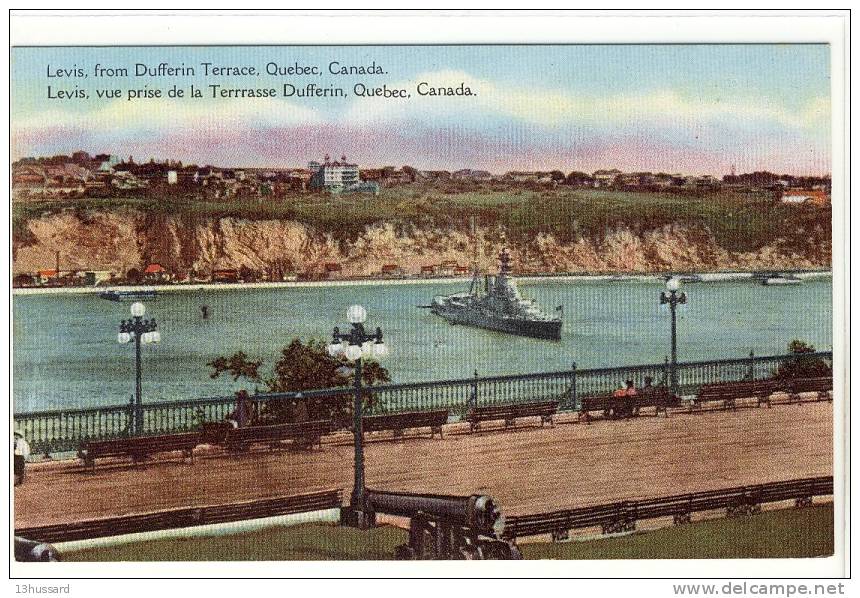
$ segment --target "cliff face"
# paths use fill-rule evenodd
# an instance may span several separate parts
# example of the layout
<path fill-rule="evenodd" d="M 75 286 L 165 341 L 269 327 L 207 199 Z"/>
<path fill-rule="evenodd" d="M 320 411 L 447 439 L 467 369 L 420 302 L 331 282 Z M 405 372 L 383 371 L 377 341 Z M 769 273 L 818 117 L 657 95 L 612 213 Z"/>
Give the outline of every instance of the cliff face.
<path fill-rule="evenodd" d="M 383 264 L 396 263 L 408 273 L 417 273 L 421 267 L 452 259 L 463 265 L 470 264 L 475 249 L 469 235 L 461 231 L 395 227 L 388 223 L 367 228 L 355 241 L 340 242 L 299 222 L 278 220 L 192 219 L 178 215 L 156 215 L 137 212 L 99 212 L 83 215 L 70 212 L 29 220 L 27 235 L 15 235 L 26 240 L 13 242 L 13 273 L 33 272 L 55 266 L 55 252 L 60 251 L 61 269 L 125 271 L 158 262 L 169 271 L 209 273 L 213 268 L 247 268 L 262 272 L 320 272 L 327 261 L 341 263 L 345 277 L 378 274 Z M 609 230 L 599 239 L 583 238 L 574 243 L 561 243 L 551 235 L 538 235 L 526 242 L 504 242 L 502 230 L 477 229 L 479 266 L 495 269 L 496 257 L 503 244 L 509 245 L 517 270 L 539 272 L 634 272 L 780 269 L 830 267 L 830 245 L 812 241 L 802 246 L 778 239 L 756 251 L 740 253 L 718 245 L 707 229 L 694 227 L 668 226 L 636 234 L 628 229 Z"/>

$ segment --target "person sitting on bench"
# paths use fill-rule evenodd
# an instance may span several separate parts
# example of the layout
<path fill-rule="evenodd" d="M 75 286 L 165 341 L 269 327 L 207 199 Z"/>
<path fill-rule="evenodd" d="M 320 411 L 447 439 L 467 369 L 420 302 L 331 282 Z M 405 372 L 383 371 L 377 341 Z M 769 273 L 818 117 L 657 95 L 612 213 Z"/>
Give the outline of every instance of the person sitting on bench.
<path fill-rule="evenodd" d="M 618 389 L 613 393 L 613 397 L 617 398 L 630 397 L 635 396 L 638 394 L 636 389 L 632 380 L 626 380 L 625 386 Z"/>
<path fill-rule="evenodd" d="M 653 385 L 653 378 L 650 376 L 646 376 L 644 379 L 644 384 L 642 388 L 638 391 L 638 394 L 647 397 L 655 391 L 655 387 Z M 640 410 L 639 404 L 633 408 L 633 415 L 638 417 Z"/>
<path fill-rule="evenodd" d="M 644 379 L 644 384 L 640 391 L 639 390 L 640 394 L 648 394 L 654 390 L 653 383 L 653 378 L 647 375 Z"/>

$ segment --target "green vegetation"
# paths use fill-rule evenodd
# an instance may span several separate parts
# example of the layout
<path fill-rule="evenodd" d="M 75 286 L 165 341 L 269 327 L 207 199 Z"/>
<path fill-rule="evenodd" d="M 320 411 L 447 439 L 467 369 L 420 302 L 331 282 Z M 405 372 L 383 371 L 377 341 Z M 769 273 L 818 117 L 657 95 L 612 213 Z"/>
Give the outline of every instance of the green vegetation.
<path fill-rule="evenodd" d="M 749 517 L 712 520 L 630 535 L 625 537 L 566 543 L 527 543 L 519 545 L 526 559 L 625 559 L 688 558 L 795 558 L 825 556 L 833 553 L 833 505 L 818 505 L 809 508 L 772 511 Z M 204 538 L 155 540 L 106 548 L 93 548 L 64 553 L 61 560 L 69 561 L 304 560 L 375 560 L 392 558 L 395 547 L 407 541 L 407 531 L 386 525 L 366 532 L 322 524 L 307 524 L 285 528 L 271 528 L 259 531 Z"/>
<path fill-rule="evenodd" d="M 823 359 L 809 355 L 815 353 L 815 347 L 801 340 L 795 339 L 788 344 L 788 353 L 795 356 L 794 359 L 780 363 L 774 373 L 774 377 L 780 379 L 832 377 L 832 368 Z"/>
<path fill-rule="evenodd" d="M 550 233 L 566 243 L 581 238 L 600 239 L 614 229 L 624 227 L 639 233 L 672 224 L 703 227 L 711 231 L 720 245 L 733 251 L 751 251 L 782 238 L 785 242 L 804 246 L 830 243 L 831 220 L 829 207 L 782 204 L 765 191 L 740 194 L 729 192 L 705 192 L 669 193 L 579 189 L 564 187 L 546 190 L 507 189 L 452 192 L 422 185 L 412 185 L 384 189 L 379 196 L 359 195 L 332 196 L 318 193 L 299 194 L 281 198 L 244 198 L 208 201 L 193 198 L 137 199 L 73 199 L 62 201 L 13 202 L 13 227 L 19 231 L 28 219 L 42 214 L 70 210 L 80 213 L 95 210 L 135 209 L 150 214 L 177 214 L 189 219 L 229 217 L 252 219 L 287 219 L 301 222 L 344 241 L 355 239 L 367 226 L 388 221 L 401 228 L 424 227 L 467 229 L 470 217 L 475 216 L 480 226 L 501 225 L 514 242 L 528 241 L 539 233 Z"/>
<path fill-rule="evenodd" d="M 833 504 L 800 509 L 788 509 L 766 512 L 750 517 L 710 520 L 682 526 L 670 527 L 618 538 L 602 539 L 584 542 L 524 544 L 520 547 L 527 559 L 663 559 L 700 558 L 800 558 L 832 555 L 834 548 Z"/>
<path fill-rule="evenodd" d="M 230 356 L 221 356 L 208 363 L 212 370 L 210 378 L 217 378 L 222 374 L 230 375 L 235 383 L 241 378 L 255 385 L 264 384 L 267 392 L 275 393 L 298 392 L 322 388 L 351 387 L 354 383 L 355 374 L 351 367 L 347 367 L 348 373 L 344 373 L 344 367 L 351 365 L 343 355 L 336 357 L 329 355 L 326 343 L 318 340 L 310 340 L 306 343 L 296 338 L 281 350 L 280 358 L 274 363 L 270 375 L 266 376 L 260 372 L 263 360 L 252 361 L 242 350 Z M 324 419 L 332 419 L 339 424 L 346 425 L 351 418 L 353 395 L 349 392 L 333 397 L 295 399 L 291 401 L 277 400 L 266 402 L 259 414 L 247 413 L 253 424 L 265 424 Z M 361 381 L 365 387 L 390 381 L 389 371 L 374 360 L 363 360 Z M 246 390 L 236 392 L 237 400 L 237 410 L 241 408 L 250 411 L 250 405 L 246 402 L 249 396 Z M 370 408 L 372 397 L 368 396 L 363 400 Z"/>

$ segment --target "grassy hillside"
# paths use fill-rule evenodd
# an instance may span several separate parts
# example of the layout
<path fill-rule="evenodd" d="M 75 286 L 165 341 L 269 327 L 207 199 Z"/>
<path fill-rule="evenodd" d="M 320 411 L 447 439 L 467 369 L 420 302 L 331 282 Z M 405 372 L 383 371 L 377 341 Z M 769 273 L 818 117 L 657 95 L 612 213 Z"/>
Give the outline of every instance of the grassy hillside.
<path fill-rule="evenodd" d="M 584 559 L 731 558 L 797 558 L 829 555 L 833 553 L 833 505 L 821 505 L 803 509 L 787 509 L 762 513 L 752 517 L 706 521 L 622 537 L 581 542 L 522 544 L 521 548 L 526 559 Z M 286 528 L 272 528 L 262 531 L 196 539 L 157 540 L 107 548 L 81 550 L 63 554 L 61 559 L 69 561 L 309 560 L 369 560 L 390 559 L 396 546 L 407 541 L 407 531 L 386 525 L 366 532 L 331 525 L 309 524 Z"/>

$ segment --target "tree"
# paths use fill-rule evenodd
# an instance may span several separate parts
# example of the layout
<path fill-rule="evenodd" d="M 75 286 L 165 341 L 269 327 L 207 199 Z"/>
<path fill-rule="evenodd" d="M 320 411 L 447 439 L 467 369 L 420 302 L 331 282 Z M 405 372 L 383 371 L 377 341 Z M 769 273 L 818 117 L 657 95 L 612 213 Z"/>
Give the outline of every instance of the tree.
<path fill-rule="evenodd" d="M 263 361 L 251 361 L 243 351 L 239 351 L 228 357 L 219 357 L 207 364 L 214 369 L 210 376 L 213 379 L 219 377 L 223 373 L 229 373 L 235 382 L 240 378 L 259 383 L 262 382 L 258 371 Z"/>
<path fill-rule="evenodd" d="M 251 360 L 242 350 L 230 356 L 219 357 L 207 364 L 214 369 L 209 376 L 216 379 L 222 374 L 229 374 L 235 382 L 241 378 L 258 385 L 262 384 L 269 393 L 296 393 L 309 390 L 328 388 L 345 388 L 345 393 L 319 398 L 274 399 L 266 401 L 258 415 L 259 423 L 266 424 L 322 419 L 332 419 L 345 426 L 351 416 L 353 394 L 349 388 L 353 383 L 354 370 L 345 357 L 331 357 L 324 342 L 310 339 L 306 344 L 296 338 L 283 348 L 269 375 L 264 377 L 260 370 L 264 360 Z M 362 369 L 362 385 L 370 385 L 391 381 L 387 370 L 374 361 L 364 361 Z M 367 395 L 364 399 L 367 406 L 372 406 L 372 395 Z"/>
<path fill-rule="evenodd" d="M 136 268 L 131 268 L 126 275 L 127 280 L 133 284 L 137 284 L 141 282 L 142 278 L 142 274 L 140 270 Z"/>
<path fill-rule="evenodd" d="M 238 274 L 240 279 L 244 282 L 257 282 L 258 276 L 256 272 L 246 265 L 242 265 L 239 269 Z"/>
<path fill-rule="evenodd" d="M 418 171 L 414 167 L 407 165 L 402 166 L 402 171 L 409 177 L 412 182 L 416 181 L 418 175 Z"/>
<path fill-rule="evenodd" d="M 785 361 L 779 365 L 775 373 L 774 377 L 778 379 L 807 378 L 826 377 L 832 376 L 832 369 L 823 359 L 813 356 L 815 348 L 803 341 L 795 339 L 788 344 L 789 353 L 795 357 Z"/>
<path fill-rule="evenodd" d="M 574 186 L 591 186 L 593 183 L 593 178 L 586 173 L 579 171 L 574 171 L 569 173 L 565 181 L 566 184 Z"/>
<path fill-rule="evenodd" d="M 17 274 L 13 279 L 13 287 L 25 287 L 34 285 L 34 279 L 32 275 L 26 274 Z"/>

